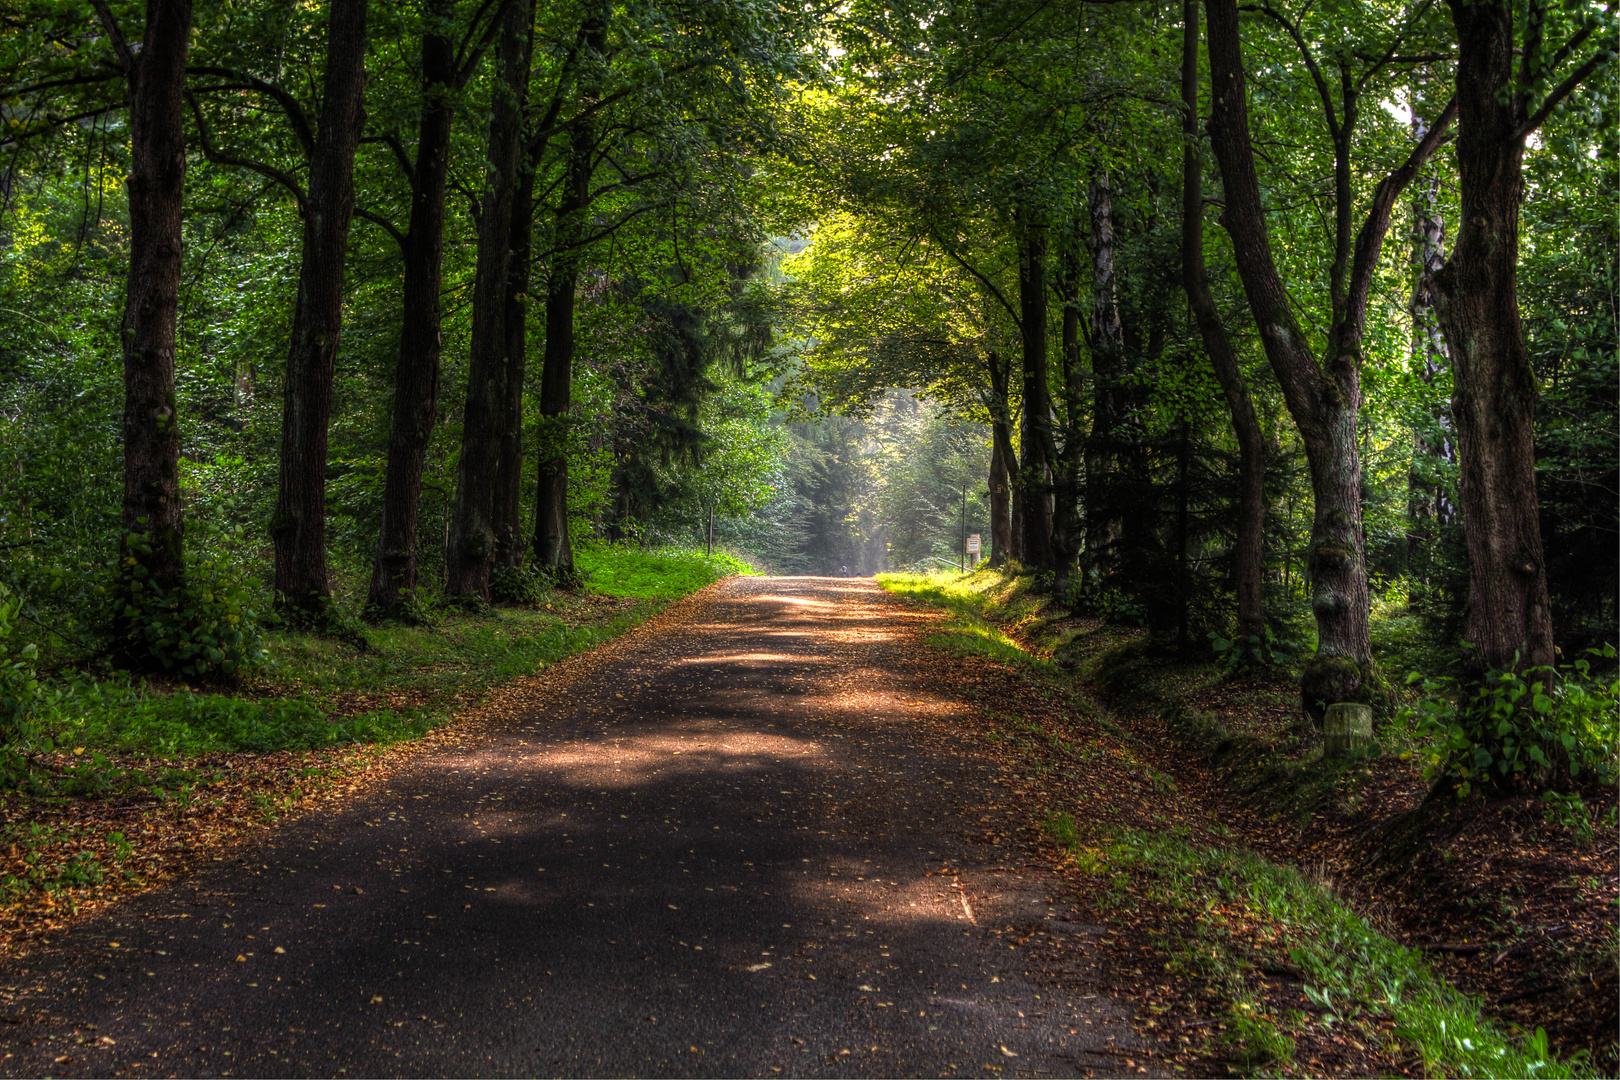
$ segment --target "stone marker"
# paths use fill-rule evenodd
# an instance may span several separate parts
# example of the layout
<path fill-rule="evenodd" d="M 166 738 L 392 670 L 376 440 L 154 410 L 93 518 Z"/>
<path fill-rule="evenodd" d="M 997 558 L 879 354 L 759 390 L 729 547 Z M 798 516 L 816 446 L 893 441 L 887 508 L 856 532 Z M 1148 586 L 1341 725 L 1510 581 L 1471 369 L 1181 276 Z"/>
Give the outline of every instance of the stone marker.
<path fill-rule="evenodd" d="M 1340 703 L 1328 706 L 1324 719 L 1324 759 L 1363 757 L 1373 741 L 1372 710 L 1369 705 L 1354 703 Z"/>

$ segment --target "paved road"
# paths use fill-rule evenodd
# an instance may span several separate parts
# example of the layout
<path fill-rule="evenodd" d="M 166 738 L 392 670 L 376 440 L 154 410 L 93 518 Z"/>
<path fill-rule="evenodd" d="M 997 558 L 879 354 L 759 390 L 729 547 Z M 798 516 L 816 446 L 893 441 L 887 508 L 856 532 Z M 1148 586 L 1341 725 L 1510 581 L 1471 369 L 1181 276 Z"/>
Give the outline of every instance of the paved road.
<path fill-rule="evenodd" d="M 233 864 L 132 900 L 63 934 L 48 950 L 0 964 L 8 1014 L 0 1018 L 0 1068 L 12 1075 L 755 1075 L 1135 1075 L 1125 1008 L 1100 993 L 1093 927 L 1072 918 L 1050 877 L 1002 847 L 967 839 L 1006 827 L 1014 800 L 997 765 L 951 727 L 967 708 L 931 690 L 906 657 L 910 614 L 867 581 L 735 578 L 617 646 L 616 663 L 590 666 L 543 705 L 452 750 L 429 751 L 352 801 L 278 828 Z M 1039 973 L 1020 941 L 1040 944 L 1071 960 L 1066 990 Z"/>

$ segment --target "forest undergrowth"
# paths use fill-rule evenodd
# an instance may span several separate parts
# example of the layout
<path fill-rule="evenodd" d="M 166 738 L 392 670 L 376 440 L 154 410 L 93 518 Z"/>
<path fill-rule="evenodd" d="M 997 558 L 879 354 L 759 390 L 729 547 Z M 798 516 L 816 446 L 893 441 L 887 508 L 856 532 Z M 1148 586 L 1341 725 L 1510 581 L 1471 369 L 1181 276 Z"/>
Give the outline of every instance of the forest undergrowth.
<path fill-rule="evenodd" d="M 342 797 L 431 735 L 476 712 L 491 692 L 625 633 L 678 599 L 749 567 L 728 554 L 591 545 L 579 552 L 585 588 L 539 592 L 531 603 L 475 612 L 443 610 L 423 624 L 367 627 L 362 638 L 283 629 L 265 635 L 269 663 L 251 678 L 202 684 L 181 678 L 137 680 L 90 666 L 62 668 L 44 682 L 47 707 L 34 719 L 32 736 L 9 760 L 0 802 L 0 953 L 45 938 L 76 918 L 212 860 L 259 829 L 321 800 Z"/>
<path fill-rule="evenodd" d="M 1380 726 L 1377 756 L 1347 764 L 1322 762 L 1319 743 L 1300 724 L 1299 686 L 1286 670 L 1237 675 L 1208 652 L 1194 662 L 1159 654 L 1143 631 L 1070 612 L 1023 578 L 983 570 L 977 574 L 885 575 L 878 580 L 890 591 L 952 612 L 930 644 L 993 662 L 1045 697 L 1071 706 L 1006 717 L 1009 738 L 1023 741 L 1052 795 L 1043 826 L 1077 884 L 1106 917 L 1127 918 L 1156 953 L 1168 981 L 1140 995 L 1138 1021 L 1147 1033 L 1177 1032 L 1191 1053 L 1181 1067 L 1246 1074 L 1527 1076 L 1613 1074 L 1616 1063 L 1616 896 L 1613 792 L 1585 788 L 1585 797 L 1429 800 L 1422 764 L 1436 736 L 1388 718 Z M 1087 776 L 1099 761 L 1128 760 L 1155 812 L 1120 812 L 1129 785 Z M 1402 649 L 1414 648 L 1410 624 L 1396 627 Z M 1077 715 L 1091 732 L 1060 730 Z"/>

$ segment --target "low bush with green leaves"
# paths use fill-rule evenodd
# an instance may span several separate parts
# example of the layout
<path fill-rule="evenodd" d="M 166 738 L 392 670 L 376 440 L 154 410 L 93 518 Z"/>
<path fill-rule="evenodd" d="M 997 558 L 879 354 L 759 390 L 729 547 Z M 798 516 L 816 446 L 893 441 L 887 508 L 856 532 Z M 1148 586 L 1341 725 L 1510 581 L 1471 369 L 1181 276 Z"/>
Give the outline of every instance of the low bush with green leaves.
<path fill-rule="evenodd" d="M 0 584 L 0 739 L 9 744 L 28 735 L 30 717 L 42 694 L 35 667 L 38 649 L 34 644 L 18 640 L 14 622 L 22 601 L 12 595 L 6 586 Z"/>
<path fill-rule="evenodd" d="M 250 673 L 263 665 L 266 656 L 262 641 L 262 619 L 256 605 L 261 593 L 258 581 L 238 577 L 220 561 L 204 559 L 188 565 L 184 583 L 175 590 L 164 590 L 151 582 L 121 573 L 113 602 L 121 607 L 114 622 L 125 629 L 113 648 L 126 664 L 136 669 L 172 673 L 198 679 L 216 678 Z M 125 555 L 124 562 L 135 563 L 134 557 Z M 131 543 L 138 542 L 138 536 L 132 534 Z"/>
<path fill-rule="evenodd" d="M 1598 785 L 1612 785 L 1620 773 L 1620 683 L 1615 676 L 1594 674 L 1592 660 L 1583 658 L 1557 669 L 1538 667 L 1518 671 L 1489 669 L 1477 684 L 1464 685 L 1452 678 L 1428 679 L 1415 673 L 1407 680 L 1422 690 L 1416 705 L 1402 711 L 1398 718 L 1414 731 L 1431 737 L 1425 777 L 1463 797 L 1479 787 L 1503 792 L 1521 789 L 1567 791 L 1588 781 Z M 1616 653 L 1612 645 L 1587 652 L 1611 671 Z"/>

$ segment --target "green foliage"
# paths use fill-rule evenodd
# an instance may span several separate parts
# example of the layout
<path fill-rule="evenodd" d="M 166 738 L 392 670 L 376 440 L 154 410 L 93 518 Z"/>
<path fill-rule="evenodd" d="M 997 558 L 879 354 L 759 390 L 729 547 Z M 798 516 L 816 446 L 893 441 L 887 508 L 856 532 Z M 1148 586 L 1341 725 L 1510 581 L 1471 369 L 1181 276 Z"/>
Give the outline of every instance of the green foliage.
<path fill-rule="evenodd" d="M 1616 650 L 1608 645 L 1588 652 L 1611 669 L 1609 676 L 1594 674 L 1590 660 L 1582 659 L 1558 669 L 1529 668 L 1519 672 L 1490 669 L 1472 685 L 1450 678 L 1428 679 L 1415 672 L 1407 680 L 1423 691 L 1416 704 L 1401 711 L 1399 719 L 1415 730 L 1433 737 L 1425 776 L 1462 797 L 1479 787 L 1505 792 L 1523 787 L 1564 791 L 1584 781 L 1610 786 L 1620 774 L 1620 682 L 1611 672 Z"/>
<path fill-rule="evenodd" d="M 531 565 L 515 566 L 500 564 L 492 569 L 490 588 L 492 598 L 495 602 L 531 606 L 544 603 L 551 597 L 553 584 L 551 577 L 542 568 Z"/>
<path fill-rule="evenodd" d="M 17 641 L 15 619 L 21 605 L 21 598 L 14 597 L 6 586 L 0 583 L 0 744 L 10 746 L 26 738 L 30 732 L 30 719 L 42 695 L 35 667 L 38 650 L 34 644 Z"/>
<path fill-rule="evenodd" d="M 263 646 L 258 581 L 240 579 L 220 562 L 206 559 L 189 565 L 184 583 L 175 590 L 164 590 L 142 576 L 142 569 L 133 554 L 124 554 L 118 562 L 118 583 L 114 589 L 115 623 L 122 632 L 114 642 L 114 651 L 128 665 L 139 670 L 163 671 L 204 680 L 250 673 L 263 665 L 266 656 Z M 146 541 L 141 534 L 132 533 L 125 539 L 129 548 L 138 551 Z"/>
<path fill-rule="evenodd" d="M 1233 673 L 1253 668 L 1262 668 L 1287 665 L 1293 660 L 1293 652 L 1285 646 L 1268 626 L 1261 635 L 1244 635 L 1231 639 L 1226 639 L 1213 632 L 1208 635 L 1213 649 L 1225 669 Z"/>
<path fill-rule="evenodd" d="M 1542 795 L 1544 820 L 1568 830 L 1582 846 L 1590 844 L 1594 836 L 1591 810 L 1578 792 L 1545 791 Z"/>

